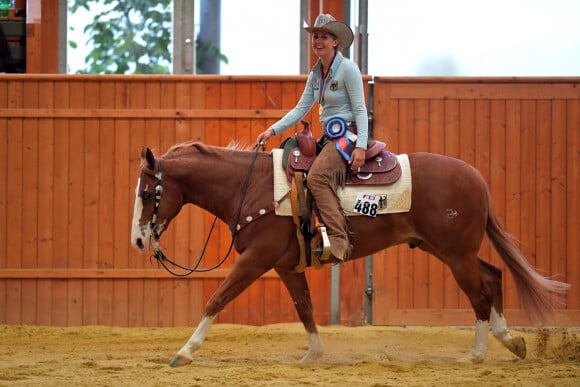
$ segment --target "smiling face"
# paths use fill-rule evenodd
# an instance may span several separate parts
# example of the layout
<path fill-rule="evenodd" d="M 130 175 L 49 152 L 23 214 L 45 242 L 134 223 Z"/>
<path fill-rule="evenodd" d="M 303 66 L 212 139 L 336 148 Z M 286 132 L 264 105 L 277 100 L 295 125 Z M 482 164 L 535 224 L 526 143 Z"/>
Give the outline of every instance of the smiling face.
<path fill-rule="evenodd" d="M 324 60 L 330 57 L 334 56 L 335 50 L 339 43 L 339 39 L 330 33 L 326 31 L 322 30 L 314 30 L 311 35 L 311 41 L 313 52 L 320 58 Z"/>

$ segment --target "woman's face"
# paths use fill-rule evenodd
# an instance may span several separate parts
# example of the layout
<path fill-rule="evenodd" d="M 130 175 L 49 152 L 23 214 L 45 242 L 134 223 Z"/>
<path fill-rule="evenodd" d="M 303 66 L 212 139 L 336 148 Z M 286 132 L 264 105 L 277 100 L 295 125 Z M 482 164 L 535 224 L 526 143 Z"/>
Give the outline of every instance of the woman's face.
<path fill-rule="evenodd" d="M 334 53 L 335 48 L 338 44 L 338 39 L 333 35 L 325 31 L 320 30 L 318 31 L 313 31 L 311 35 L 312 47 L 313 51 L 318 57 L 322 57 L 327 56 Z"/>

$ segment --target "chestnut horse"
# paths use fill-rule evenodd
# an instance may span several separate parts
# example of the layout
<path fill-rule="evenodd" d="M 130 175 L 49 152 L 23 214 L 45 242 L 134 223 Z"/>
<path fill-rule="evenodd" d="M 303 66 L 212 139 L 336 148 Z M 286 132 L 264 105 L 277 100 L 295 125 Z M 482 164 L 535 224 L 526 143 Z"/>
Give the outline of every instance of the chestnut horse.
<path fill-rule="evenodd" d="M 192 142 L 175 145 L 157 159 L 148 147 L 142 150 L 140 175 L 137 183 L 131 242 L 138 250 L 159 252 L 159 237 L 184 205 L 190 203 L 208 211 L 230 226 L 234 239 L 234 246 L 239 255 L 230 273 L 208 301 L 201 321 L 191 337 L 170 362 L 171 367 L 192 363 L 192 352 L 200 348 L 216 315 L 254 281 L 271 269 L 275 270 L 289 291 L 307 334 L 309 347 L 301 362 L 314 361 L 322 355 L 323 347 L 313 316 L 313 309 L 305 274 L 294 269 L 298 262 L 299 246 L 292 217 L 277 216 L 273 210 L 273 158 L 270 153 L 212 146 Z M 515 355 L 525 358 L 526 350 L 523 337 L 511 337 L 503 312 L 501 270 L 477 256 L 485 233 L 512 274 L 522 306 L 533 322 L 544 321 L 554 310 L 551 301 L 551 292 L 565 293 L 569 285 L 542 277 L 530 265 L 499 224 L 492 210 L 490 192 L 480 173 L 473 167 L 458 159 L 431 153 L 408 154 L 412 176 L 412 206 L 409 212 L 381 215 L 374 218 L 366 216 L 349 217 L 353 259 L 363 257 L 391 246 L 404 243 L 428 252 L 448 265 L 459 286 L 469 299 L 476 317 L 474 346 L 465 359 L 474 362 L 483 361 L 487 347 L 487 337 L 490 324 L 494 336 Z M 258 218 L 237 229 L 240 220 L 257 214 Z M 332 258 L 327 263 L 338 263 Z"/>

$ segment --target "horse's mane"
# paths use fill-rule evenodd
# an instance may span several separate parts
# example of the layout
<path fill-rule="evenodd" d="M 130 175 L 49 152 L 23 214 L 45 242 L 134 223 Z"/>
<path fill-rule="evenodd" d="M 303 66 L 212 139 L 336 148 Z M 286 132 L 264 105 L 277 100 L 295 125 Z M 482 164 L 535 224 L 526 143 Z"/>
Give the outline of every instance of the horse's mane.
<path fill-rule="evenodd" d="M 162 157 L 166 159 L 171 158 L 185 156 L 193 153 L 212 154 L 222 154 L 228 151 L 233 151 L 248 152 L 254 149 L 252 147 L 242 144 L 238 141 L 231 141 L 227 147 L 221 147 L 208 145 L 197 141 L 185 141 L 187 142 L 177 143 L 170 147 Z"/>

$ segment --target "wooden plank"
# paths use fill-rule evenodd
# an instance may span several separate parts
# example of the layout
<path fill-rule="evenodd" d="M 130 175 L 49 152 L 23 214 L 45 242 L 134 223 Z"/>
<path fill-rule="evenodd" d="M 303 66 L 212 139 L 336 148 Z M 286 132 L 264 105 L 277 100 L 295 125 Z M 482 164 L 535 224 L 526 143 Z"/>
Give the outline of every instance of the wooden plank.
<path fill-rule="evenodd" d="M 49 301 L 50 309 L 49 316 L 45 318 L 50 319 L 50 326 L 67 326 L 68 314 L 68 302 L 67 298 L 68 294 L 68 281 L 59 279 L 55 280 L 51 279 L 45 280 L 38 280 L 39 283 L 44 282 L 49 283 L 51 288 L 50 292 L 43 297 L 50 298 L 50 303 Z M 42 298 L 39 298 L 39 302 L 43 302 Z"/>
<path fill-rule="evenodd" d="M 85 109 L 73 108 L 62 109 L 52 108 L 41 108 L 37 109 L 29 108 L 17 108 L 8 110 L 0 109 L 0 118 L 105 118 L 118 119 L 122 118 L 131 119 L 188 119 L 211 118 L 227 120 L 232 120 L 244 118 L 280 119 L 286 112 L 285 110 L 275 109 L 174 109 L 169 108 L 151 109 L 138 108 L 134 109 L 120 108 L 89 108 Z M 124 83 L 123 86 L 128 87 Z"/>
<path fill-rule="evenodd" d="M 112 291 L 112 312 L 111 325 L 116 326 L 130 326 L 129 314 L 128 312 L 130 308 L 129 295 L 129 280 L 110 280 L 113 286 Z"/>
<path fill-rule="evenodd" d="M 6 221 L 7 227 L 5 231 L 7 241 L 6 246 L 5 267 L 22 267 L 23 245 L 24 234 L 23 225 L 23 168 L 24 164 L 23 119 L 13 119 L 8 122 L 6 141 L 11 140 L 7 150 L 7 168 L 5 174 L 6 188 Z M 21 280 L 6 281 L 5 303 L 6 307 L 6 324 L 20 324 L 22 320 L 21 287 Z M 10 82 L 8 86 L 8 92 L 10 96 L 8 107 L 21 106 L 23 97 L 23 88 L 21 82 Z"/>
<path fill-rule="evenodd" d="M 381 325 L 401 325 L 401 321 L 404 321 L 406 325 L 451 326 L 463 326 L 472 327 L 474 322 L 474 314 L 472 309 L 429 309 L 398 309 L 389 311 L 386 320 Z M 576 310 L 561 310 L 550 321 L 546 326 L 569 327 L 577 327 L 578 321 L 580 321 L 580 311 Z M 505 309 L 505 316 L 509 326 L 530 326 L 530 322 L 523 310 L 517 309 Z"/>
<path fill-rule="evenodd" d="M 566 191 L 566 101 L 562 100 L 553 100 L 551 104 L 551 123 L 550 144 L 552 156 L 551 158 L 550 185 L 551 199 L 550 197 L 551 217 L 551 244 L 549 254 L 550 268 L 549 272 L 554 279 L 561 281 L 565 281 L 566 267 L 566 232 L 567 228 L 566 221 L 567 212 Z M 554 295 L 554 301 L 556 301 L 556 295 Z"/>
<path fill-rule="evenodd" d="M 103 279 L 134 279 L 138 278 L 153 279 L 165 279 L 172 278 L 172 275 L 167 272 L 163 269 L 144 269 L 122 268 L 103 269 L 99 268 L 33 268 L 29 269 L 15 268 L 7 268 L 0 271 L 0 279 Z M 219 268 L 211 271 L 191 273 L 187 278 L 198 279 L 223 279 L 231 272 L 231 268 Z M 263 275 L 264 278 L 279 278 L 273 269 Z"/>
<path fill-rule="evenodd" d="M 83 190 L 85 177 L 84 173 L 85 129 L 85 121 L 81 119 L 69 119 L 70 132 L 69 137 L 69 154 L 68 158 L 70 167 L 67 184 L 68 190 L 68 211 L 69 215 L 68 230 L 68 242 L 67 267 L 83 267 L 84 255 L 84 237 L 83 232 L 85 220 L 84 215 L 84 199 Z M 83 282 L 78 280 L 68 282 L 67 307 L 68 316 L 67 325 L 81 325 L 86 322 L 83 318 L 82 306 L 84 301 Z M 70 82 L 69 107 L 74 108 L 84 109 L 85 94 L 84 83 L 79 80 Z"/>
<path fill-rule="evenodd" d="M 21 304 L 22 296 L 22 280 L 6 280 L 6 293 L 5 297 L 6 301 L 6 317 L 5 324 L 11 325 L 22 324 L 22 302 Z"/>
<path fill-rule="evenodd" d="M 82 231 L 83 255 L 82 268 L 99 268 L 100 243 L 99 224 L 100 200 L 99 196 L 100 174 L 94 172 L 99 170 L 100 163 L 99 156 L 100 152 L 99 131 L 99 122 L 95 119 L 84 120 L 84 139 L 82 172 L 83 176 L 82 197 L 83 215 L 84 221 Z M 102 286 L 102 281 L 88 279 L 82 282 L 83 296 L 83 305 L 96 305 L 96 308 L 82 308 L 83 324 L 90 325 L 99 324 L 103 321 L 111 322 L 111 294 L 110 282 Z M 88 81 L 84 83 L 85 99 L 85 106 L 98 106 L 99 100 L 99 91 L 97 82 Z"/>
<path fill-rule="evenodd" d="M 8 203 L 8 188 L 6 172 L 0 180 L 0 229 L 5 231 L 0 233 L 0 273 L 7 265 L 8 248 L 7 236 L 8 224 L 7 220 L 8 216 L 7 201 Z M 0 170 L 4 171 L 8 171 L 9 160 L 8 157 L 8 119 L 0 119 Z M 0 279 L 0 322 L 7 321 L 7 302 L 6 298 L 7 292 L 7 281 Z M 7 82 L 0 82 L 0 106 L 8 106 Z"/>
<path fill-rule="evenodd" d="M 175 299 L 173 290 L 174 284 L 175 279 L 168 279 L 166 280 L 159 280 L 159 291 L 156 301 L 158 305 L 157 307 L 158 313 L 157 315 L 158 321 L 155 326 L 165 327 L 174 326 L 174 305 Z"/>
<path fill-rule="evenodd" d="M 509 156 L 506 160 L 506 180 L 505 193 L 506 197 L 505 220 L 504 226 L 507 232 L 515 238 L 514 242 L 519 248 L 521 237 L 521 197 L 522 193 L 521 188 L 521 170 L 523 165 L 521 155 L 521 134 L 520 130 L 521 124 L 521 104 L 519 100 L 506 100 L 506 152 Z M 503 272 L 504 296 L 504 307 L 511 308 L 515 308 L 519 307 L 519 302 L 513 279 L 506 269 Z"/>
<path fill-rule="evenodd" d="M 98 174 L 99 185 L 97 194 L 99 199 L 98 212 L 98 223 L 97 230 L 99 241 L 98 259 L 97 266 L 101 268 L 115 267 L 115 256 L 114 252 L 115 240 L 115 235 L 127 235 L 127 231 L 115 233 L 114 197 L 117 184 L 112 188 L 110 182 L 115 173 L 115 126 L 113 118 L 96 120 L 98 136 L 98 148 L 96 152 L 99 161 Z M 99 324 L 106 325 L 127 326 L 126 311 L 127 306 L 126 300 L 127 294 L 121 292 L 123 281 L 119 281 L 119 287 L 113 280 L 103 280 L 98 282 L 99 302 L 98 308 L 99 312 Z M 95 104 L 100 107 L 113 107 L 115 103 L 114 84 L 109 83 L 99 83 L 94 86 L 97 90 Z"/>
<path fill-rule="evenodd" d="M 553 242 L 551 232 L 552 215 L 551 208 L 552 162 L 553 154 L 552 150 L 551 117 L 552 110 L 551 101 L 539 100 L 536 104 L 536 117 L 535 154 L 540 155 L 541 162 L 535 162 L 535 170 L 536 180 L 535 185 L 536 197 L 535 202 L 536 224 L 535 236 L 536 254 L 535 268 L 540 274 L 550 277 L 551 257 L 551 245 Z"/>
<path fill-rule="evenodd" d="M 94 281 L 95 295 L 91 294 L 94 291 L 91 289 L 84 294 L 92 298 L 89 302 L 96 298 L 97 307 L 96 322 L 99 325 L 105 325 L 109 326 L 113 325 L 113 294 L 114 284 L 112 280 L 107 279 L 103 280 Z M 93 284 L 93 280 L 87 280 L 85 283 Z M 93 314 L 91 312 L 91 318 L 93 318 Z"/>
<path fill-rule="evenodd" d="M 53 182 L 54 170 L 54 120 L 38 120 L 39 129 L 38 134 L 38 204 L 39 212 L 43 214 L 38 217 L 38 245 L 37 249 L 38 253 L 37 264 L 40 268 L 53 266 L 54 235 L 52 231 L 53 227 L 54 210 L 53 206 L 54 196 L 54 186 Z M 39 280 L 37 286 L 36 322 L 40 325 L 51 325 L 51 318 L 53 294 L 51 281 Z M 52 82 L 40 82 L 38 87 L 39 97 L 39 104 L 46 106 L 54 105 L 54 88 Z"/>
<path fill-rule="evenodd" d="M 132 326 L 141 327 L 145 325 L 144 318 L 145 301 L 144 296 L 144 292 L 145 284 L 150 281 L 139 276 L 137 279 L 129 279 L 128 281 L 128 311 L 127 309 L 128 326 Z"/>
<path fill-rule="evenodd" d="M 4 171 L 8 171 L 8 167 L 10 162 L 8 158 L 8 120 L 0 119 L 0 170 Z M 8 230 L 7 213 L 7 205 L 8 199 L 7 195 L 8 191 L 7 177 L 7 173 L 5 172 L 0 180 L 0 230 Z M 0 232 L 0 268 L 6 267 L 7 261 L 7 232 Z M 0 314 L 2 311 L 0 307 Z"/>
<path fill-rule="evenodd" d="M 525 84 L 519 84 L 515 87 L 508 83 L 465 83 L 461 84 L 431 83 L 423 83 L 419 82 L 399 83 L 395 83 L 391 85 L 392 98 L 417 100 L 422 99 L 454 99 L 477 100 L 510 99 L 526 100 L 547 99 L 580 99 L 580 89 L 577 82 L 557 84 L 555 83 L 536 83 L 532 82 Z"/>
<path fill-rule="evenodd" d="M 67 308 L 65 309 L 67 313 L 66 316 L 67 317 L 66 324 L 68 326 L 81 326 L 85 323 L 88 323 L 83 320 L 83 312 L 82 308 L 84 300 L 83 299 L 83 281 L 74 279 L 67 282 Z"/>
<path fill-rule="evenodd" d="M 113 258 L 114 268 L 140 267 L 135 265 L 138 261 L 132 253 L 129 243 L 129 235 L 135 200 L 135 191 L 139 170 L 141 150 L 138 144 L 133 145 L 129 121 L 124 119 L 113 119 L 113 129 L 115 149 L 113 153 L 115 171 L 113 175 L 114 182 L 112 198 L 114 202 L 114 228 L 115 238 Z M 123 89 L 116 82 L 101 83 L 101 87 L 109 90 L 110 103 L 115 107 L 123 105 Z M 142 141 L 142 137 L 136 137 L 135 142 Z M 137 283 L 128 281 L 127 286 Z M 134 289 L 128 288 L 129 294 Z M 117 237 L 120 235 L 126 236 L 123 238 Z M 141 142 L 141 146 L 146 145 Z"/>
<path fill-rule="evenodd" d="M 192 300 L 188 308 L 188 312 L 190 317 L 189 321 L 190 321 L 189 325 L 195 326 L 198 324 L 202 317 L 204 310 L 205 303 L 203 289 L 204 291 L 204 281 L 194 281 L 191 283 L 190 281 L 190 300 Z"/>
<path fill-rule="evenodd" d="M 580 251 L 580 221 L 580 199 L 578 193 L 580 189 L 580 154 L 577 149 L 580 149 L 580 113 L 580 100 L 567 101 L 567 113 L 566 124 L 567 144 L 566 148 L 567 160 L 567 220 L 566 245 L 567 257 L 577 257 L 578 251 Z M 569 284 L 576 284 L 580 283 L 580 260 L 572 258 L 566 260 L 567 268 L 566 279 Z M 567 309 L 580 309 L 580 292 L 576 289 L 569 292 L 567 298 Z"/>
<path fill-rule="evenodd" d="M 148 327 L 159 326 L 159 310 L 160 304 L 159 306 L 160 279 L 151 279 L 146 281 L 143 290 L 143 304 L 147 306 L 143 308 L 143 326 Z"/>
<path fill-rule="evenodd" d="M 491 101 L 481 100 L 476 100 L 475 103 L 475 145 L 474 143 L 475 155 L 474 166 L 479 170 L 489 187 L 491 179 L 491 166 L 490 129 L 490 105 Z M 479 256 L 486 261 L 490 261 L 490 247 L 485 238 L 479 252 Z"/>
<path fill-rule="evenodd" d="M 54 129 L 54 147 L 53 196 L 53 213 L 59 214 L 59 217 L 52 218 L 52 226 L 54 242 L 53 245 L 53 267 L 67 267 L 67 257 L 69 236 L 67 222 L 63 222 L 62 219 L 68 219 L 69 215 L 69 172 L 71 164 L 69 160 L 70 149 L 69 144 L 70 141 L 69 120 L 55 120 Z M 54 87 L 54 102 L 55 106 L 68 106 L 69 97 L 70 91 L 68 83 L 59 82 L 55 82 Z"/>
<path fill-rule="evenodd" d="M 183 279 L 175 279 L 173 282 L 173 288 L 172 297 L 173 309 L 172 318 L 173 316 L 172 326 L 185 326 L 189 325 L 190 311 L 191 306 L 189 285 L 195 281 Z"/>
<path fill-rule="evenodd" d="M 339 315 L 339 324 L 347 326 L 361 326 L 366 324 L 366 261 L 364 258 L 346 262 L 340 266 L 340 286 Z"/>
<path fill-rule="evenodd" d="M 27 171 L 23 173 L 22 184 L 22 231 L 23 235 L 21 263 L 22 267 L 29 268 L 36 267 L 38 254 L 38 228 L 37 230 L 39 212 L 38 205 L 38 124 L 37 120 L 23 120 L 22 127 L 22 139 L 23 143 L 22 154 L 22 171 Z M 21 324 L 36 324 L 37 296 L 37 286 L 36 281 L 21 281 Z M 24 82 L 22 90 L 24 94 L 23 104 L 27 107 L 38 107 L 38 84 L 34 82 Z"/>
<path fill-rule="evenodd" d="M 490 128 L 489 137 L 490 153 L 489 188 L 491 193 L 493 210 L 501 225 L 505 225 L 506 213 L 505 203 L 506 181 L 506 102 L 503 100 L 492 100 L 490 103 Z M 489 254 L 489 262 L 500 269 L 505 272 L 506 266 L 494 250 Z M 505 289 L 507 276 L 503 276 L 503 288 Z M 492 250 L 488 242 L 487 246 Z"/>
<path fill-rule="evenodd" d="M 521 120 L 521 141 L 522 169 L 521 188 L 522 194 L 520 211 L 522 251 L 532 266 L 536 267 L 536 247 L 535 243 L 536 225 L 536 214 L 535 210 L 536 196 L 536 149 L 535 145 L 536 123 L 536 105 L 535 101 L 522 101 Z"/>

